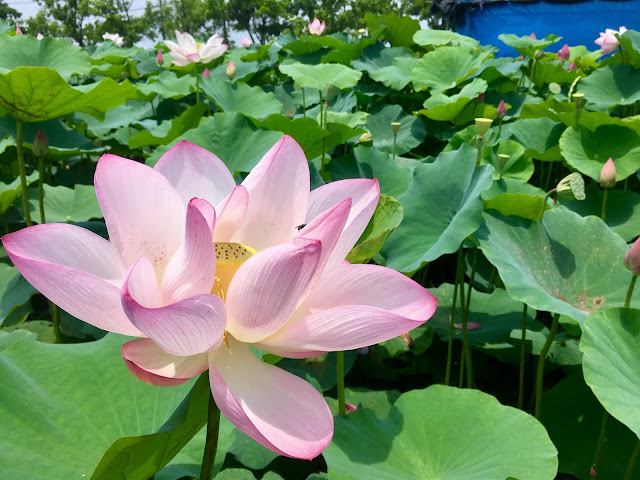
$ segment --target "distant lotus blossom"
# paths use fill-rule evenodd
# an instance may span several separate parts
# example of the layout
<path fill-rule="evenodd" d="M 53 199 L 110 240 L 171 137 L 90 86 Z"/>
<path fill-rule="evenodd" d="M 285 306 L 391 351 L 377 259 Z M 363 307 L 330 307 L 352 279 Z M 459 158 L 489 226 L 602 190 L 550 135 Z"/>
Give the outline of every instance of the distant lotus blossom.
<path fill-rule="evenodd" d="M 21 35 L 23 34 L 19 26 L 17 24 L 16 26 L 16 32 L 15 30 L 16 35 Z"/>
<path fill-rule="evenodd" d="M 157 51 L 156 60 L 158 65 L 162 65 L 164 61 L 162 49 Z"/>
<path fill-rule="evenodd" d="M 573 62 L 568 68 L 567 70 L 569 71 L 576 70 L 577 68 L 577 66 L 575 62 Z"/>
<path fill-rule="evenodd" d="M 230 62 L 226 69 L 226 74 L 227 76 L 230 80 L 234 78 L 236 73 L 236 66 L 234 62 Z"/>
<path fill-rule="evenodd" d="M 564 61 L 568 60 L 570 56 L 570 50 L 568 44 L 564 44 L 564 46 L 559 50 L 557 55 L 559 60 Z"/>
<path fill-rule="evenodd" d="M 38 39 L 36 40 L 41 40 L 45 37 L 44 36 L 42 33 L 38 33 L 36 38 Z"/>
<path fill-rule="evenodd" d="M 607 54 L 612 52 L 619 47 L 619 41 L 615 34 L 621 35 L 628 30 L 622 25 L 618 31 L 611 29 L 606 29 L 605 32 L 600 32 L 600 37 L 593 42 L 601 46 L 601 54 Z"/>
<path fill-rule="evenodd" d="M 309 33 L 313 35 L 320 35 L 325 31 L 326 27 L 325 21 L 323 19 L 322 24 L 316 17 L 312 22 L 308 24 Z"/>
<path fill-rule="evenodd" d="M 175 34 L 177 39 L 177 43 L 169 40 L 164 41 L 165 45 L 170 48 L 170 54 L 173 58 L 173 63 L 178 66 L 185 66 L 191 63 L 208 63 L 217 58 L 223 55 L 229 46 L 223 43 L 224 39 L 215 34 L 209 38 L 205 44 L 197 43 L 191 35 L 186 32 L 182 33 L 175 29 Z"/>
<path fill-rule="evenodd" d="M 481 328 L 483 326 L 479 323 L 475 322 L 468 322 L 467 325 L 467 330 L 473 330 Z M 456 323 L 455 322 L 454 327 L 459 330 L 463 330 L 463 324 L 461 323 Z"/>
<path fill-rule="evenodd" d="M 530 35 L 530 38 L 534 40 L 537 40 L 535 33 L 532 32 Z"/>
<path fill-rule="evenodd" d="M 210 76 L 210 72 L 208 68 L 206 66 L 203 72 L 202 77 L 203 78 L 209 78 Z"/>
<path fill-rule="evenodd" d="M 252 45 L 253 42 L 248 38 L 245 37 L 240 40 L 242 47 L 246 48 Z"/>
<path fill-rule="evenodd" d="M 119 34 L 115 33 L 116 34 L 111 34 L 107 32 L 107 33 L 103 34 L 102 37 L 105 40 L 111 40 L 116 46 L 121 47 L 124 45 L 124 39 Z"/>

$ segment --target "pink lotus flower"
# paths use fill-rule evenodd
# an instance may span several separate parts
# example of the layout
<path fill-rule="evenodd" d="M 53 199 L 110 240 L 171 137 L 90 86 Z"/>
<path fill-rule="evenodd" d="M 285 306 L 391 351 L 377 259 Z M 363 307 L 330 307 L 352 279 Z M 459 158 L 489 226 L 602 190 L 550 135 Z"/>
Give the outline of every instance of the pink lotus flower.
<path fill-rule="evenodd" d="M 183 140 L 163 155 L 154 168 L 110 154 L 101 156 L 95 174 L 96 193 L 109 231 L 110 242 L 83 228 L 67 224 L 49 224 L 30 227 L 5 236 L 2 241 L 13 263 L 38 290 L 69 313 L 99 328 L 122 334 L 143 337 L 123 344 L 121 352 L 130 371 L 143 382 L 164 386 L 177 385 L 209 369 L 213 397 L 221 410 L 237 427 L 271 450 L 286 456 L 308 459 L 315 457 L 328 445 L 333 433 L 333 418 L 322 396 L 305 380 L 258 359 L 249 346 L 291 358 L 306 358 L 330 351 L 356 349 L 395 337 L 422 324 L 434 313 L 437 301 L 426 289 L 398 272 L 372 264 L 352 265 L 343 260 L 368 224 L 379 199 L 378 181 L 363 178 L 329 183 L 310 192 L 309 167 L 303 152 L 296 142 L 286 135 L 262 159 L 239 186 L 224 164 L 211 153 Z"/>
<path fill-rule="evenodd" d="M 568 44 L 564 44 L 564 45 L 558 52 L 558 59 L 561 61 L 565 61 L 569 59 L 570 55 L 570 50 Z"/>
<path fill-rule="evenodd" d="M 320 22 L 316 17 L 312 22 L 308 24 L 309 33 L 313 35 L 322 35 L 326 28 L 326 25 L 324 19 L 321 24 Z"/>
<path fill-rule="evenodd" d="M 191 63 L 201 62 L 206 64 L 223 55 L 228 48 L 228 45 L 222 43 L 224 39 L 215 34 L 209 38 L 206 44 L 197 43 L 191 35 L 186 32 L 182 33 L 175 29 L 175 34 L 177 39 L 177 43 L 169 40 L 164 41 L 165 45 L 170 48 L 170 53 L 173 58 L 173 64 L 180 66 L 185 66 Z"/>
<path fill-rule="evenodd" d="M 619 41 L 615 34 L 621 35 L 628 30 L 622 25 L 618 31 L 611 29 L 606 29 L 605 32 L 600 32 L 600 37 L 593 42 L 601 46 L 601 49 L 602 54 L 607 54 L 612 52 L 619 47 Z"/>
<path fill-rule="evenodd" d="M 536 36 L 534 32 L 533 31 L 530 35 L 530 38 L 534 40 L 537 40 Z"/>
<path fill-rule="evenodd" d="M 107 32 L 107 33 L 103 34 L 102 36 L 104 40 L 110 40 L 118 47 L 122 47 L 124 44 L 124 39 L 119 34 L 115 33 L 116 34 L 111 34 Z"/>
<path fill-rule="evenodd" d="M 577 66 L 575 62 L 574 62 L 568 67 L 567 71 L 577 70 Z"/>
<path fill-rule="evenodd" d="M 242 47 L 245 48 L 246 48 L 252 45 L 253 42 L 248 38 L 245 37 L 240 40 L 240 42 Z"/>
<path fill-rule="evenodd" d="M 45 37 L 44 36 L 42 33 L 38 33 L 36 38 L 38 39 L 36 40 L 41 40 Z"/>
<path fill-rule="evenodd" d="M 17 35 L 21 35 L 23 34 L 20 27 L 17 24 L 16 27 L 15 34 Z"/>

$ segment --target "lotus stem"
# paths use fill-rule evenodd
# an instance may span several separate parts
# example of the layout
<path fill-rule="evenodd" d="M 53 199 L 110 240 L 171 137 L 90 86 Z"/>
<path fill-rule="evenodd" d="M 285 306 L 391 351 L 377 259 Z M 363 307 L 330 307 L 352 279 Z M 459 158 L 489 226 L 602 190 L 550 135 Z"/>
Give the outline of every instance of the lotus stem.
<path fill-rule="evenodd" d="M 16 120 L 17 130 L 16 140 L 17 156 L 21 185 L 21 195 L 25 219 L 27 226 L 33 225 L 31 218 L 29 209 L 28 196 L 26 177 L 26 173 L 22 143 L 23 135 L 23 124 L 21 120 Z"/>
<path fill-rule="evenodd" d="M 479 166 L 481 162 L 482 151 L 483 139 L 483 135 L 478 135 L 478 139 L 477 146 L 478 150 L 477 157 L 476 166 Z"/>
<path fill-rule="evenodd" d="M 38 188 L 39 200 L 40 220 L 40 224 L 46 224 L 44 205 L 43 198 L 44 200 L 43 188 L 44 172 L 45 174 L 44 163 L 44 156 L 39 156 L 39 175 Z"/>
<path fill-rule="evenodd" d="M 537 58 L 533 57 L 533 62 L 532 66 L 529 80 L 530 80 L 526 95 L 528 96 L 530 93 L 533 81 L 534 71 L 535 73 L 535 67 L 537 62 Z"/>
<path fill-rule="evenodd" d="M 200 102 L 200 90 L 199 86 L 200 80 L 200 75 L 196 73 L 196 104 L 197 106 Z"/>
<path fill-rule="evenodd" d="M 470 279 L 467 291 L 466 306 L 466 310 L 469 311 L 472 291 L 472 286 L 476 272 L 477 268 L 477 254 L 478 250 L 477 246 L 474 247 L 474 251 L 472 263 L 472 268 L 471 272 Z"/>
<path fill-rule="evenodd" d="M 640 440 L 636 445 L 636 446 L 630 458 L 624 478 L 624 480 L 631 480 L 631 476 L 635 467 L 638 455 L 640 454 Z"/>
<path fill-rule="evenodd" d="M 461 257 L 458 266 L 460 277 L 460 302 L 463 336 L 463 348 L 461 356 L 465 361 L 461 361 L 461 368 L 465 363 L 466 365 L 467 388 L 472 388 L 472 366 L 469 346 L 467 325 L 468 315 L 468 311 L 466 307 L 467 304 L 465 300 L 463 264 Z M 461 377 L 460 386 L 462 385 L 462 379 Z"/>
<path fill-rule="evenodd" d="M 606 208 L 608 196 L 608 188 L 605 188 L 604 190 L 602 204 L 601 215 L 601 219 L 606 222 Z"/>
<path fill-rule="evenodd" d="M 609 416 L 608 411 L 604 410 L 600 431 L 592 465 L 590 472 L 590 478 L 596 478 L 597 474 L 597 464 L 598 466 L 601 451 L 604 441 L 605 434 Z M 596 473 L 596 475 L 593 474 Z"/>
<path fill-rule="evenodd" d="M 629 286 L 625 301 L 625 308 L 629 308 L 630 306 L 631 299 L 635 285 L 636 282 L 638 277 L 637 275 L 633 275 Z"/>
<path fill-rule="evenodd" d="M 545 190 L 546 192 L 549 187 L 552 175 L 553 167 L 554 164 L 551 162 L 550 161 L 548 170 L 547 175 L 545 182 L 544 190 Z"/>
<path fill-rule="evenodd" d="M 339 350 L 336 354 L 336 374 L 337 386 L 338 406 L 338 410 L 340 415 L 346 415 L 345 389 L 344 388 L 344 352 Z"/>
<path fill-rule="evenodd" d="M 546 193 L 543 199 L 543 200 L 540 212 L 539 211 L 538 221 L 542 221 L 543 216 L 545 211 L 546 204 L 548 199 L 552 194 L 556 192 L 555 188 Z"/>
<path fill-rule="evenodd" d="M 210 480 L 212 476 L 213 472 L 217 449 L 220 420 L 220 411 L 213 398 L 211 391 L 209 391 L 209 395 L 207 419 L 206 441 L 204 450 L 203 459 L 200 475 L 200 480 Z M 207 371 L 202 375 L 208 375 Z"/>
<path fill-rule="evenodd" d="M 500 118 L 499 123 L 499 127 L 497 137 L 498 140 L 496 141 L 499 141 L 501 137 L 502 126 L 503 122 L 503 118 Z"/>
<path fill-rule="evenodd" d="M 61 333 L 60 326 L 60 320 L 59 309 L 57 305 L 49 300 L 49 302 L 51 309 L 51 313 L 52 321 L 55 337 L 55 343 L 57 344 L 62 343 Z"/>
<path fill-rule="evenodd" d="M 522 323 L 520 357 L 519 380 L 518 405 L 518 408 L 522 410 L 523 409 L 524 387 L 525 365 L 526 343 L 527 315 L 527 310 L 528 306 L 525 302 L 523 305 L 523 312 Z"/>
<path fill-rule="evenodd" d="M 303 117 L 306 118 L 306 100 L 304 86 L 302 89 L 303 111 Z"/>
<path fill-rule="evenodd" d="M 540 356 L 538 364 L 536 379 L 535 416 L 535 418 L 539 420 L 541 411 L 541 402 L 545 361 L 548 353 L 558 328 L 559 315 L 557 312 L 553 317 L 552 324 L 547 338 L 540 353 Z"/>
<path fill-rule="evenodd" d="M 453 344 L 454 328 L 457 296 L 457 292 L 460 282 L 460 268 L 462 252 L 462 245 L 458 251 L 458 256 L 456 272 L 454 283 L 454 287 L 452 299 L 450 320 L 449 329 L 449 334 L 447 354 L 447 359 L 445 379 L 445 385 L 448 386 L 450 381 L 451 368 L 453 349 Z"/>

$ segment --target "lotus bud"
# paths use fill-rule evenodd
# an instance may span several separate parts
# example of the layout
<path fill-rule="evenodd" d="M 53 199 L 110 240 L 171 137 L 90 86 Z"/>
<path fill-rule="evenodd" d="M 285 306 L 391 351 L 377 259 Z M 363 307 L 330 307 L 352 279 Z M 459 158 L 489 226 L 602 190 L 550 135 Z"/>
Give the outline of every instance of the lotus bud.
<path fill-rule="evenodd" d="M 557 55 L 559 60 L 564 61 L 568 60 L 570 56 L 570 52 L 568 44 L 564 44 L 564 46 L 559 50 Z"/>
<path fill-rule="evenodd" d="M 625 255 L 624 259 L 626 267 L 635 275 L 640 275 L 640 237 L 634 243 L 630 249 Z"/>
<path fill-rule="evenodd" d="M 246 48 L 252 45 L 252 41 L 248 38 L 245 37 L 240 40 L 240 42 L 243 48 Z"/>
<path fill-rule="evenodd" d="M 518 58 L 519 61 L 524 61 L 524 55 L 520 55 Z"/>
<path fill-rule="evenodd" d="M 210 72 L 208 68 L 209 67 L 205 67 L 204 72 L 203 70 L 202 78 L 209 78 L 210 76 Z"/>
<path fill-rule="evenodd" d="M 16 29 L 15 34 L 17 35 L 21 35 L 23 34 L 19 26 L 17 25 L 16 24 Z"/>
<path fill-rule="evenodd" d="M 556 188 L 556 197 L 574 200 L 582 200 L 586 199 L 584 180 L 580 173 L 574 172 L 562 179 L 558 184 Z"/>
<path fill-rule="evenodd" d="M 400 122 L 391 122 L 391 128 L 394 136 L 397 136 L 398 132 L 400 128 L 401 124 Z"/>
<path fill-rule="evenodd" d="M 510 156 L 506 154 L 498 154 L 498 157 L 501 170 L 504 169 L 510 158 Z"/>
<path fill-rule="evenodd" d="M 236 66 L 234 62 L 233 61 L 229 63 L 226 70 L 226 74 L 227 76 L 230 80 L 234 78 L 236 74 Z"/>
<path fill-rule="evenodd" d="M 164 62 L 162 50 L 158 50 L 157 53 L 156 57 L 156 61 L 158 65 L 163 65 L 163 60 Z"/>
<path fill-rule="evenodd" d="M 483 136 L 486 134 L 490 127 L 493 121 L 491 119 L 485 118 L 476 118 L 475 120 L 475 124 L 479 135 Z"/>
<path fill-rule="evenodd" d="M 346 403 L 345 401 L 345 406 L 346 412 L 347 414 L 352 412 L 356 410 L 360 406 L 361 408 L 361 405 L 357 406 L 350 403 Z"/>
<path fill-rule="evenodd" d="M 535 57 L 536 59 L 540 59 L 544 56 L 545 52 L 542 50 L 536 50 L 535 53 Z"/>
<path fill-rule="evenodd" d="M 575 62 L 574 62 L 568 67 L 567 71 L 577 70 L 577 66 Z"/>
<path fill-rule="evenodd" d="M 48 143 L 48 139 L 43 129 L 39 129 L 34 138 L 32 145 L 32 150 L 34 155 L 39 158 L 44 157 L 48 154 L 49 148 Z"/>
<path fill-rule="evenodd" d="M 581 107 L 584 101 L 584 94 L 582 93 L 576 93 L 572 95 L 572 99 L 577 108 Z"/>
<path fill-rule="evenodd" d="M 366 132 L 362 134 L 358 142 L 359 143 L 364 145 L 369 146 L 372 144 L 372 135 L 368 132 Z"/>
<path fill-rule="evenodd" d="M 476 97 L 475 101 L 478 103 L 482 103 L 485 99 L 485 93 L 483 92 L 477 97 Z"/>
<path fill-rule="evenodd" d="M 592 466 L 590 469 L 590 477 L 594 478 L 597 477 L 597 473 L 596 469 Z"/>
<path fill-rule="evenodd" d="M 530 35 L 530 38 L 534 40 L 537 40 L 535 33 L 532 32 Z"/>
<path fill-rule="evenodd" d="M 600 174 L 600 184 L 602 188 L 613 188 L 616 183 L 616 170 L 614 162 L 610 157 L 605 163 L 602 168 Z"/>
<path fill-rule="evenodd" d="M 41 40 L 45 37 L 44 36 L 42 33 L 38 33 L 36 38 L 38 39 L 36 40 Z"/>
<path fill-rule="evenodd" d="M 505 104 L 504 100 L 501 100 L 496 110 L 497 118 L 500 119 L 504 118 L 507 112 L 506 104 Z"/>

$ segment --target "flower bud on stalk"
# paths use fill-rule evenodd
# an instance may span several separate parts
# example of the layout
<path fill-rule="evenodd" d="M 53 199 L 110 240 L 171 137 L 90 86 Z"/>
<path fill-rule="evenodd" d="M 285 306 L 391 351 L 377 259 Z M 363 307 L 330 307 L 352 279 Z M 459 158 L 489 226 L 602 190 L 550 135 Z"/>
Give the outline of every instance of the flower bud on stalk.
<path fill-rule="evenodd" d="M 575 62 L 574 62 L 568 67 L 567 71 L 577 70 L 577 66 Z"/>
<path fill-rule="evenodd" d="M 17 35 L 21 35 L 23 34 L 19 26 L 17 25 L 16 24 L 16 29 L 15 34 Z"/>
<path fill-rule="evenodd" d="M 235 77 L 236 73 L 236 66 L 234 62 L 230 62 L 228 66 L 227 65 L 226 73 L 227 77 L 231 80 Z"/>
<path fill-rule="evenodd" d="M 210 72 L 208 68 L 209 67 L 205 67 L 204 72 L 203 70 L 202 78 L 209 78 L 210 76 Z"/>
<path fill-rule="evenodd" d="M 506 116 L 507 110 L 504 100 L 501 100 L 496 110 L 497 118 L 501 120 L 503 118 Z"/>
<path fill-rule="evenodd" d="M 161 66 L 161 64 L 162 66 L 164 61 L 162 49 L 157 51 L 156 60 L 157 64 Z"/>
<path fill-rule="evenodd" d="M 558 52 L 558 59 L 563 62 L 569 59 L 570 55 L 570 50 L 568 44 L 565 44 Z"/>
<path fill-rule="evenodd" d="M 602 168 L 600 174 L 600 183 L 601 187 L 607 189 L 615 187 L 616 183 L 616 170 L 614 162 L 611 157 L 605 163 Z"/>
<path fill-rule="evenodd" d="M 368 132 L 364 132 L 361 136 L 358 142 L 359 143 L 368 146 L 372 145 L 372 135 Z"/>
<path fill-rule="evenodd" d="M 634 243 L 630 249 L 625 255 L 625 259 L 624 259 L 626 267 L 635 275 L 640 275 L 640 237 Z"/>
<path fill-rule="evenodd" d="M 43 129 L 39 129 L 37 133 L 34 138 L 32 145 L 32 150 L 34 155 L 39 158 L 44 157 L 48 154 L 49 148 L 48 143 L 48 139 Z"/>

